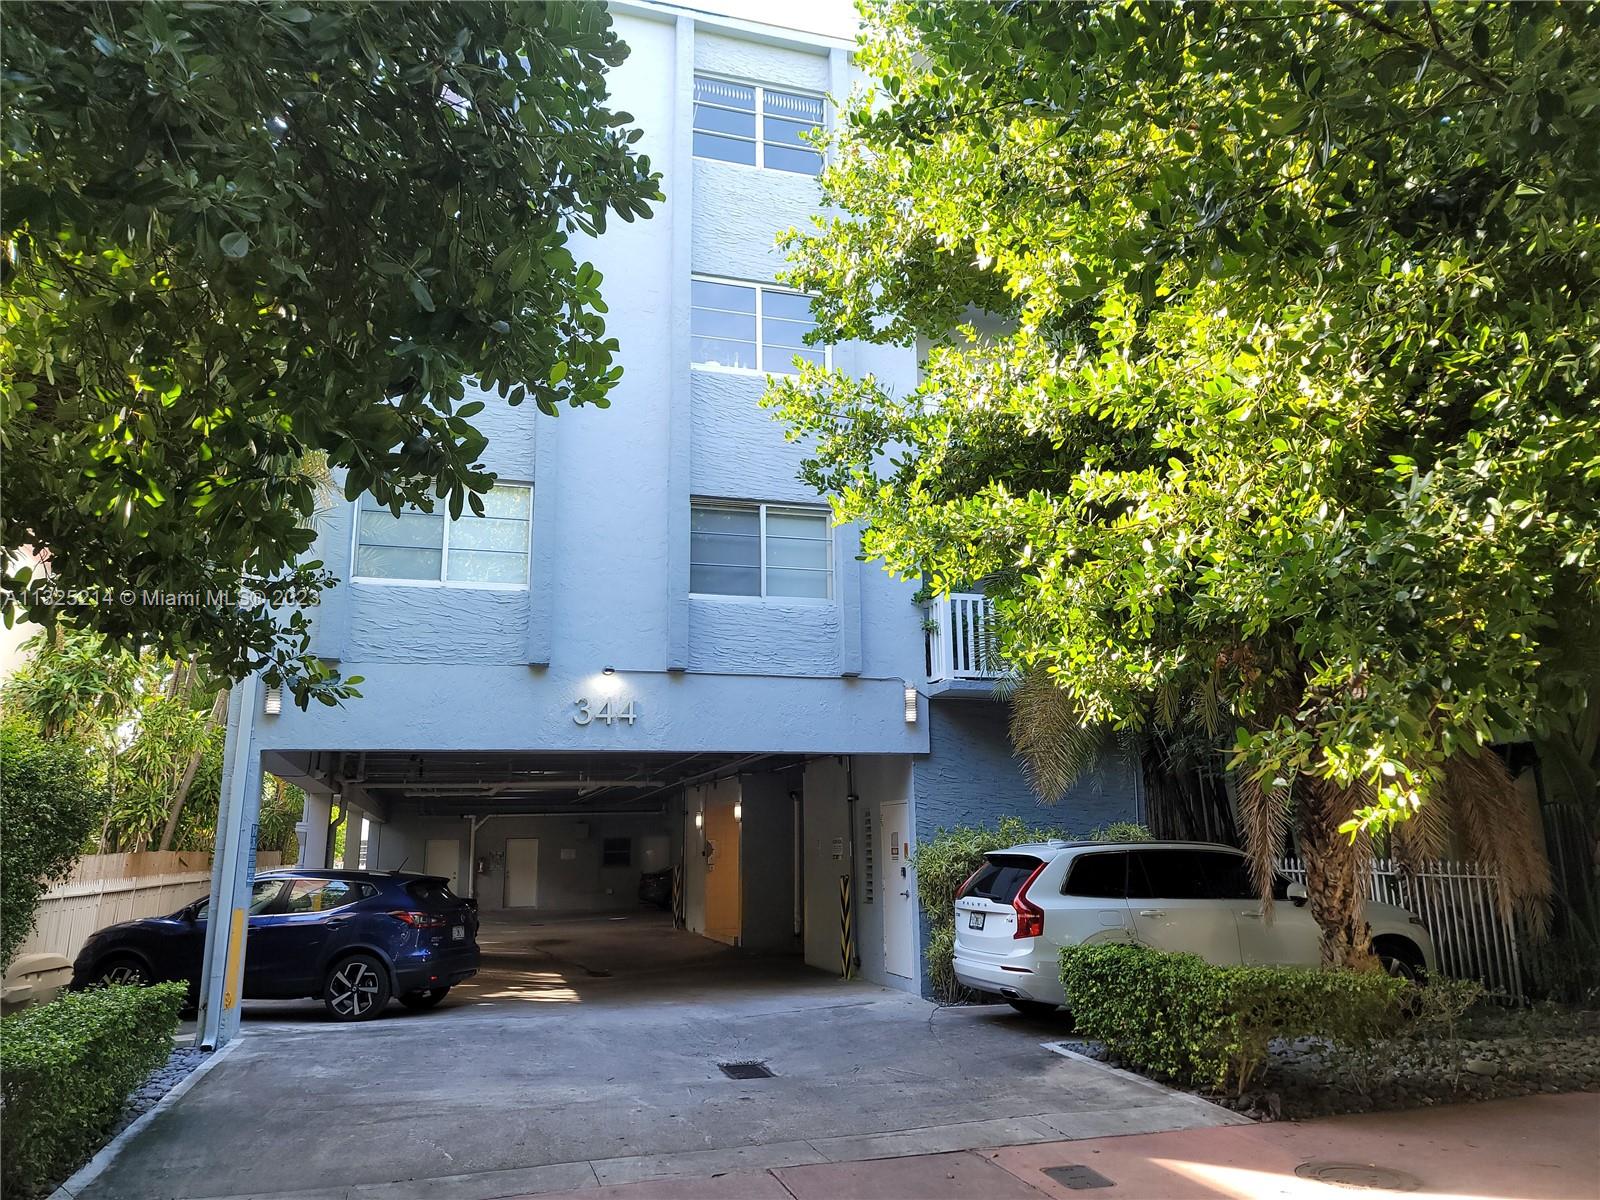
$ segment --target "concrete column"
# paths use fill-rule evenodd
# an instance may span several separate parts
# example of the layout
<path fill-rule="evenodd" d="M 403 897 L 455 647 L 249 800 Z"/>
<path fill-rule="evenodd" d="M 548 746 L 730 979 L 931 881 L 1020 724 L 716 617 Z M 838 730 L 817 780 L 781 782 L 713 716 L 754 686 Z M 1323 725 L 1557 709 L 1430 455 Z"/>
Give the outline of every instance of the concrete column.
<path fill-rule="evenodd" d="M 255 873 L 256 845 L 263 771 L 260 755 L 252 746 L 252 731 L 260 694 L 259 680 L 252 674 L 231 688 L 205 945 L 203 954 L 197 1039 L 203 1048 L 218 1048 L 239 1033 L 249 908 Z"/>
<path fill-rule="evenodd" d="M 331 819 L 332 794 L 306 789 L 302 818 L 296 829 L 301 848 L 297 866 L 320 868 L 326 862 L 328 826 Z"/>
<path fill-rule="evenodd" d="M 693 150 L 692 146 L 695 25 L 693 17 L 679 14 L 675 24 L 673 139 L 666 172 L 667 202 L 663 210 L 670 234 L 673 292 L 669 309 L 671 320 L 669 442 L 667 469 L 669 501 L 667 555 L 668 671 L 687 671 L 689 659 L 690 498 L 692 463 L 690 361 L 690 320 L 693 200 Z"/>

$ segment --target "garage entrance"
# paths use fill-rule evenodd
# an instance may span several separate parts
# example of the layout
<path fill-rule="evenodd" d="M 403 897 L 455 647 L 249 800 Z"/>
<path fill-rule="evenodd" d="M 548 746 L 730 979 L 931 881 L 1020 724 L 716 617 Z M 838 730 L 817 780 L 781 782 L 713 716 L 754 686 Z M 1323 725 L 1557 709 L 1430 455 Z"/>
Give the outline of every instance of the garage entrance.
<path fill-rule="evenodd" d="M 476 992 L 535 990 L 542 960 L 561 965 L 561 986 L 627 965 L 661 956 L 678 965 L 699 960 L 686 948 L 706 941 L 767 955 L 804 955 L 801 823 L 805 758 L 778 755 L 369 752 L 306 755 L 292 774 L 308 791 L 301 864 L 420 871 L 449 878 L 453 890 L 478 902 L 487 978 Z M 497 963 L 506 978 L 491 978 Z"/>

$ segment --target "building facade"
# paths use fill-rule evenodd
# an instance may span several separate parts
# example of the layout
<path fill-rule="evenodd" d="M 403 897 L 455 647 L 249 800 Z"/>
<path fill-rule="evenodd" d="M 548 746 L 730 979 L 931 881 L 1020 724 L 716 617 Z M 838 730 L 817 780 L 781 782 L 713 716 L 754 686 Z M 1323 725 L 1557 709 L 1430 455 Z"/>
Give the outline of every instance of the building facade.
<path fill-rule="evenodd" d="M 231 733 L 247 796 L 267 770 L 307 789 L 303 861 L 328 862 L 330 819 L 347 821 L 343 865 L 445 873 L 489 915 L 633 908 L 641 873 L 673 868 L 684 926 L 706 936 L 844 971 L 906 990 L 922 989 L 922 928 L 910 852 L 939 827 L 1025 814 L 1078 830 L 1139 815 L 1137 765 L 1109 757 L 1052 812 L 1040 813 L 1013 760 L 981 647 L 982 597 L 914 603 L 914 586 L 858 560 L 858 530 L 831 526 L 825 503 L 796 477 L 804 451 L 759 404 L 767 372 L 787 370 L 797 352 L 910 389 L 919 369 L 914 349 L 860 345 L 803 348 L 807 301 L 772 283 L 783 263 L 773 239 L 818 212 L 817 157 L 797 131 L 832 118 L 827 98 L 854 85 L 847 44 L 661 6 L 617 4 L 613 17 L 632 54 L 613 74 L 614 105 L 633 114 L 667 193 L 652 220 L 617 225 L 577 253 L 599 268 L 625 373 L 607 410 L 564 411 L 555 419 L 484 396 L 485 464 L 500 477 L 485 518 L 379 512 L 358 501 L 326 514 L 316 555 L 341 579 L 315 612 L 315 652 L 362 679 L 360 699 L 303 712 L 258 693 Z M 841 936 L 847 900 L 854 943 Z"/>

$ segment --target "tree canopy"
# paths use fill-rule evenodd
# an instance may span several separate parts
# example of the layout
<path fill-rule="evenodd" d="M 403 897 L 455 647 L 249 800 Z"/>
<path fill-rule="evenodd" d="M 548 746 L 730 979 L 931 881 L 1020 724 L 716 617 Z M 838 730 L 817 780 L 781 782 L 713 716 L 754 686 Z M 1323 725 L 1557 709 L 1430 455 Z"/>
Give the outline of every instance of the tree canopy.
<path fill-rule="evenodd" d="M 607 108 L 606 71 L 627 55 L 601 3 L 216 4 L 14 3 L 4 6 L 3 209 L 0 444 L 5 454 L 0 543 L 47 558 L 50 587 L 8 560 L 4 612 L 49 624 L 66 601 L 78 625 L 184 656 L 199 651 L 214 672 L 235 677 L 252 668 L 330 703 L 350 689 L 310 654 L 304 603 L 331 581 L 310 551 L 319 475 L 341 470 L 347 497 L 369 490 L 384 505 L 446 503 L 456 516 L 490 486 L 466 380 L 553 415 L 561 405 L 605 404 L 622 371 L 604 325 L 599 272 L 573 252 L 572 239 L 604 231 L 608 217 L 647 217 L 660 189 L 627 114 Z M 203 597 L 161 603 L 146 593 Z"/>
<path fill-rule="evenodd" d="M 879 85 L 843 108 L 823 192 L 843 212 L 789 238 L 793 283 L 816 294 L 820 340 L 913 341 L 927 349 L 920 385 L 907 396 L 818 367 L 775 385 L 768 400 L 816 449 L 806 475 L 866 528 L 865 552 L 943 589 L 980 581 L 997 602 L 1005 656 L 1026 672 L 1047 675 L 1086 722 L 1139 727 L 1193 699 L 1234 718 L 1249 837 L 1281 840 L 1291 792 L 1330 962 L 1363 954 L 1349 840 L 1414 812 L 1489 744 L 1532 734 L 1595 701 L 1600 515 L 1600 6 L 1584 4 L 1167 3 L 958 3 L 872 0 L 861 58 Z"/>

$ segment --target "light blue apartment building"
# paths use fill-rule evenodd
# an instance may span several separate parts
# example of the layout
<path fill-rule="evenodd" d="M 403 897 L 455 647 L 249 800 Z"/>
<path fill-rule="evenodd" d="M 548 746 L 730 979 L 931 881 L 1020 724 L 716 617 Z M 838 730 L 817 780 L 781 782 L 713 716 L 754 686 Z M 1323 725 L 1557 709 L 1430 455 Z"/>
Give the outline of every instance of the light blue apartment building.
<path fill-rule="evenodd" d="M 858 530 L 831 527 L 825 502 L 796 479 L 803 451 L 758 404 L 767 372 L 785 371 L 799 352 L 909 388 L 919 368 L 914 350 L 851 344 L 805 349 L 806 300 L 772 283 L 782 264 L 773 237 L 816 212 L 819 159 L 797 132 L 832 118 L 826 96 L 847 93 L 855 80 L 846 43 L 658 5 L 616 4 L 613 17 L 632 54 L 614 74 L 614 105 L 634 114 L 668 197 L 650 221 L 619 225 L 581 252 L 599 268 L 625 374 L 608 410 L 564 411 L 556 420 L 485 397 L 486 465 L 500 477 L 484 518 L 390 513 L 352 502 L 327 513 L 317 554 L 341 580 L 315 613 L 315 651 L 364 681 L 361 700 L 305 712 L 256 690 L 230 744 L 248 796 L 268 770 L 307 789 L 302 861 L 326 864 L 330 813 L 346 813 L 345 863 L 375 868 L 437 871 L 502 916 L 633 908 L 641 872 L 676 867 L 687 930 L 841 971 L 841 892 L 853 897 L 855 974 L 893 987 L 922 989 L 922 931 L 909 853 L 940 826 L 1039 815 L 1077 830 L 1140 814 L 1138 765 L 1110 756 L 1051 813 L 1041 814 L 1013 759 L 975 628 L 985 615 L 981 596 L 914 603 L 915 588 L 858 559 Z"/>

